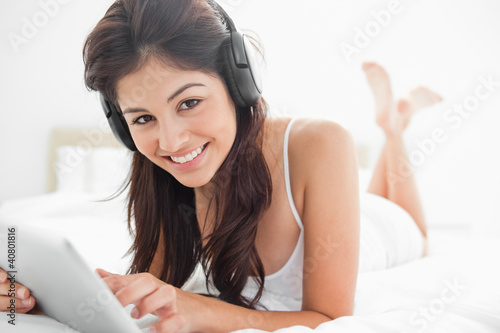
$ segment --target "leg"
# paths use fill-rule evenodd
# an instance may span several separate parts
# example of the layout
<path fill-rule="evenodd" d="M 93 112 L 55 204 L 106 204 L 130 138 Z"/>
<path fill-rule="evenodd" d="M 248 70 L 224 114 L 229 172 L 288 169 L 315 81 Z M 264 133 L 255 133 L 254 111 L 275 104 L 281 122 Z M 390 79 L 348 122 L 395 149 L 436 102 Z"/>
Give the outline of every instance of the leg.
<path fill-rule="evenodd" d="M 386 161 L 387 150 L 386 145 L 384 145 L 375 168 L 367 190 L 370 193 L 376 194 L 382 197 L 387 198 L 389 197 L 388 188 L 388 184 L 386 172 L 387 168 Z"/>
<path fill-rule="evenodd" d="M 387 139 L 380 156 L 372 178 L 368 188 L 368 192 L 381 196 L 397 204 L 408 212 L 412 217 L 424 236 L 426 236 L 426 226 L 424 214 L 415 180 L 413 174 L 398 175 L 401 159 L 407 159 L 407 155 L 402 138 L 392 137 Z"/>
<path fill-rule="evenodd" d="M 387 137 L 384 149 L 385 156 L 381 156 L 385 161 L 385 170 L 383 174 L 376 177 L 383 177 L 387 184 L 387 192 L 388 194 L 386 198 L 397 204 L 404 209 L 410 214 L 424 236 L 426 237 L 427 233 L 425 218 L 424 213 L 413 173 L 407 173 L 401 175 L 399 170 L 402 159 L 407 161 L 408 157 L 402 136 Z"/>
<path fill-rule="evenodd" d="M 384 131 L 386 135 L 386 140 L 367 192 L 382 196 L 402 207 L 411 215 L 424 236 L 426 236 L 426 225 L 424 215 L 415 180 L 413 174 L 398 175 L 401 160 L 407 160 L 407 154 L 402 135 L 412 116 L 418 110 L 441 101 L 440 97 L 425 87 L 420 87 L 411 91 L 408 96 L 394 103 L 389 78 L 384 69 L 375 63 L 365 63 L 363 67 L 375 98 L 377 123 Z"/>

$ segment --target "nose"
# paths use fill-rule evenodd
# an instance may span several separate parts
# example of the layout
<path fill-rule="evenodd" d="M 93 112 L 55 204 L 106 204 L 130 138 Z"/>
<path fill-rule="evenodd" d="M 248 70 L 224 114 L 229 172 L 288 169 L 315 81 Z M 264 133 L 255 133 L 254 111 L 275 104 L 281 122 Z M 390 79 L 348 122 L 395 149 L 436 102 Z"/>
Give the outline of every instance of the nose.
<path fill-rule="evenodd" d="M 160 120 L 158 123 L 158 145 L 161 150 L 168 154 L 174 154 L 182 148 L 189 140 L 189 132 L 186 125 L 184 121 L 175 117 L 168 117 L 168 119 Z"/>

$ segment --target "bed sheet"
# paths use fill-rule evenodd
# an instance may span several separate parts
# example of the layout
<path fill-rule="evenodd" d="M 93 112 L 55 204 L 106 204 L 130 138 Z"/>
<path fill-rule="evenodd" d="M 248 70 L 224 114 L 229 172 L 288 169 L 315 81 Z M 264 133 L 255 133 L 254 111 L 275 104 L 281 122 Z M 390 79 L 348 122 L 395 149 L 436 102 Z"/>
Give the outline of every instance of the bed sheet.
<path fill-rule="evenodd" d="M 359 274 L 356 292 L 354 316 L 343 317 L 323 324 L 313 330 L 302 326 L 297 326 L 276 331 L 281 333 L 324 332 L 396 332 L 400 333 L 423 332 L 500 332 L 500 288 L 498 284 L 500 273 L 497 256 L 500 252 L 499 242 L 495 239 L 464 239 L 459 242 L 451 241 L 445 245 L 441 244 L 439 253 L 430 253 L 427 257 L 387 270 Z M 253 333 L 262 332 L 261 330 L 247 329 L 237 333 Z"/>
<path fill-rule="evenodd" d="M 402 333 L 425 332 L 500 332 L 500 270 L 498 258 L 500 254 L 500 239 L 472 238 L 463 233 L 451 237 L 445 231 L 429 230 L 429 256 L 388 270 L 359 274 L 357 285 L 354 316 L 343 317 L 322 324 L 314 330 L 300 325 L 275 331 L 280 333 L 325 332 L 397 332 Z M 101 267 L 119 273 L 126 272 L 129 258 L 123 256 L 130 244 L 124 213 L 124 198 L 107 202 L 95 202 L 108 194 L 57 192 L 52 194 L 6 202 L 0 206 L 0 228 L 15 224 L 20 230 L 31 225 L 42 226 L 68 237 L 82 255 L 91 268 Z M 5 320 L 0 320 L 0 332 L 75 332 L 69 328 L 46 316 L 18 315 L 17 320 L 18 324 L 14 330 Z M 155 317 L 151 315 L 137 323 L 146 330 Z M 260 333 L 264 331 L 247 329 L 237 333 Z M 248 327 L 254 326 L 249 320 Z"/>

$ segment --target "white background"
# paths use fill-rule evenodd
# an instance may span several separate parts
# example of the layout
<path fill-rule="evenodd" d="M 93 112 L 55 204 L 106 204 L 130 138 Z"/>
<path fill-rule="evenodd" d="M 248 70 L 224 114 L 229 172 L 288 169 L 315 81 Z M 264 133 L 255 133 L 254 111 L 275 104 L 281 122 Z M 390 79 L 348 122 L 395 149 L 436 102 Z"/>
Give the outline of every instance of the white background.
<path fill-rule="evenodd" d="M 500 130 L 500 86 L 455 128 L 443 116 L 456 104 L 463 104 L 465 99 L 474 95 L 482 76 L 500 83 L 500 23 L 498 19 L 500 4 L 497 0 L 410 0 L 393 1 L 355 0 L 220 0 L 239 27 L 253 29 L 260 37 L 266 50 L 265 96 L 276 114 L 288 113 L 332 119 L 349 129 L 357 142 L 370 145 L 373 151 L 371 163 L 375 163 L 376 153 L 383 143 L 383 135 L 374 124 L 373 100 L 361 70 L 361 62 L 368 60 L 378 61 L 389 71 L 397 97 L 417 85 L 426 85 L 444 96 L 444 103 L 417 114 L 406 135 L 409 151 L 426 158 L 415 168 L 430 224 L 437 226 L 469 226 L 474 233 L 500 235 L 500 191 Z M 103 117 L 95 94 L 87 92 L 83 83 L 82 47 L 85 38 L 112 2 L 108 0 L 60 0 L 58 7 L 44 23 L 44 4 L 51 0 L 34 0 L 12 1 L 0 0 L 0 201 L 41 194 L 46 191 L 47 157 L 50 131 L 57 127 L 99 127 Z M 369 43 L 348 60 L 339 47 L 345 42 L 354 46 L 357 31 L 376 27 L 373 14 L 388 8 L 393 2 L 399 10 L 380 31 L 373 30 Z M 431 137 L 431 132 L 440 127 L 446 134 L 446 141 L 437 145 L 430 153 L 423 156 L 416 143 Z M 22 37 L 25 21 L 36 22 L 42 25 L 22 44 L 15 47 L 10 40 L 14 34 Z"/>

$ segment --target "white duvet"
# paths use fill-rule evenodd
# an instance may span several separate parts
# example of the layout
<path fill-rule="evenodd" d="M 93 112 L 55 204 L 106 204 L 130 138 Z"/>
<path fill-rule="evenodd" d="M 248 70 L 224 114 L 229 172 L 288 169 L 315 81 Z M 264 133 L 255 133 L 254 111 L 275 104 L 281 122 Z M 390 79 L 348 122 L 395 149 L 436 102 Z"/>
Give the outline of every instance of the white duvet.
<path fill-rule="evenodd" d="M 343 317 L 323 324 L 314 329 L 298 326 L 281 329 L 275 332 L 286 333 L 311 332 L 397 332 L 401 333 L 424 332 L 500 332 L 500 239 L 471 238 L 464 234 L 451 236 L 444 232 L 430 229 L 429 234 L 429 256 L 391 269 L 360 274 L 358 278 L 354 316 Z M 0 228 L 15 224 L 20 230 L 31 225 L 42 226 L 68 237 L 92 268 L 101 267 L 119 273 L 124 273 L 128 265 L 127 258 L 122 258 L 130 243 L 126 227 L 123 201 L 95 202 L 90 201 L 105 195 L 64 192 L 7 202 L 0 206 Z M 15 328 L 8 324 L 6 318 L 0 319 L 0 332 L 30 332 L 45 333 L 70 332 L 69 328 L 46 316 L 18 315 Z M 150 316 L 137 323 L 146 330 L 154 317 Z M 238 333 L 254 333 L 262 331 L 249 328 Z M 112 241 L 113 247 L 105 246 Z"/>

